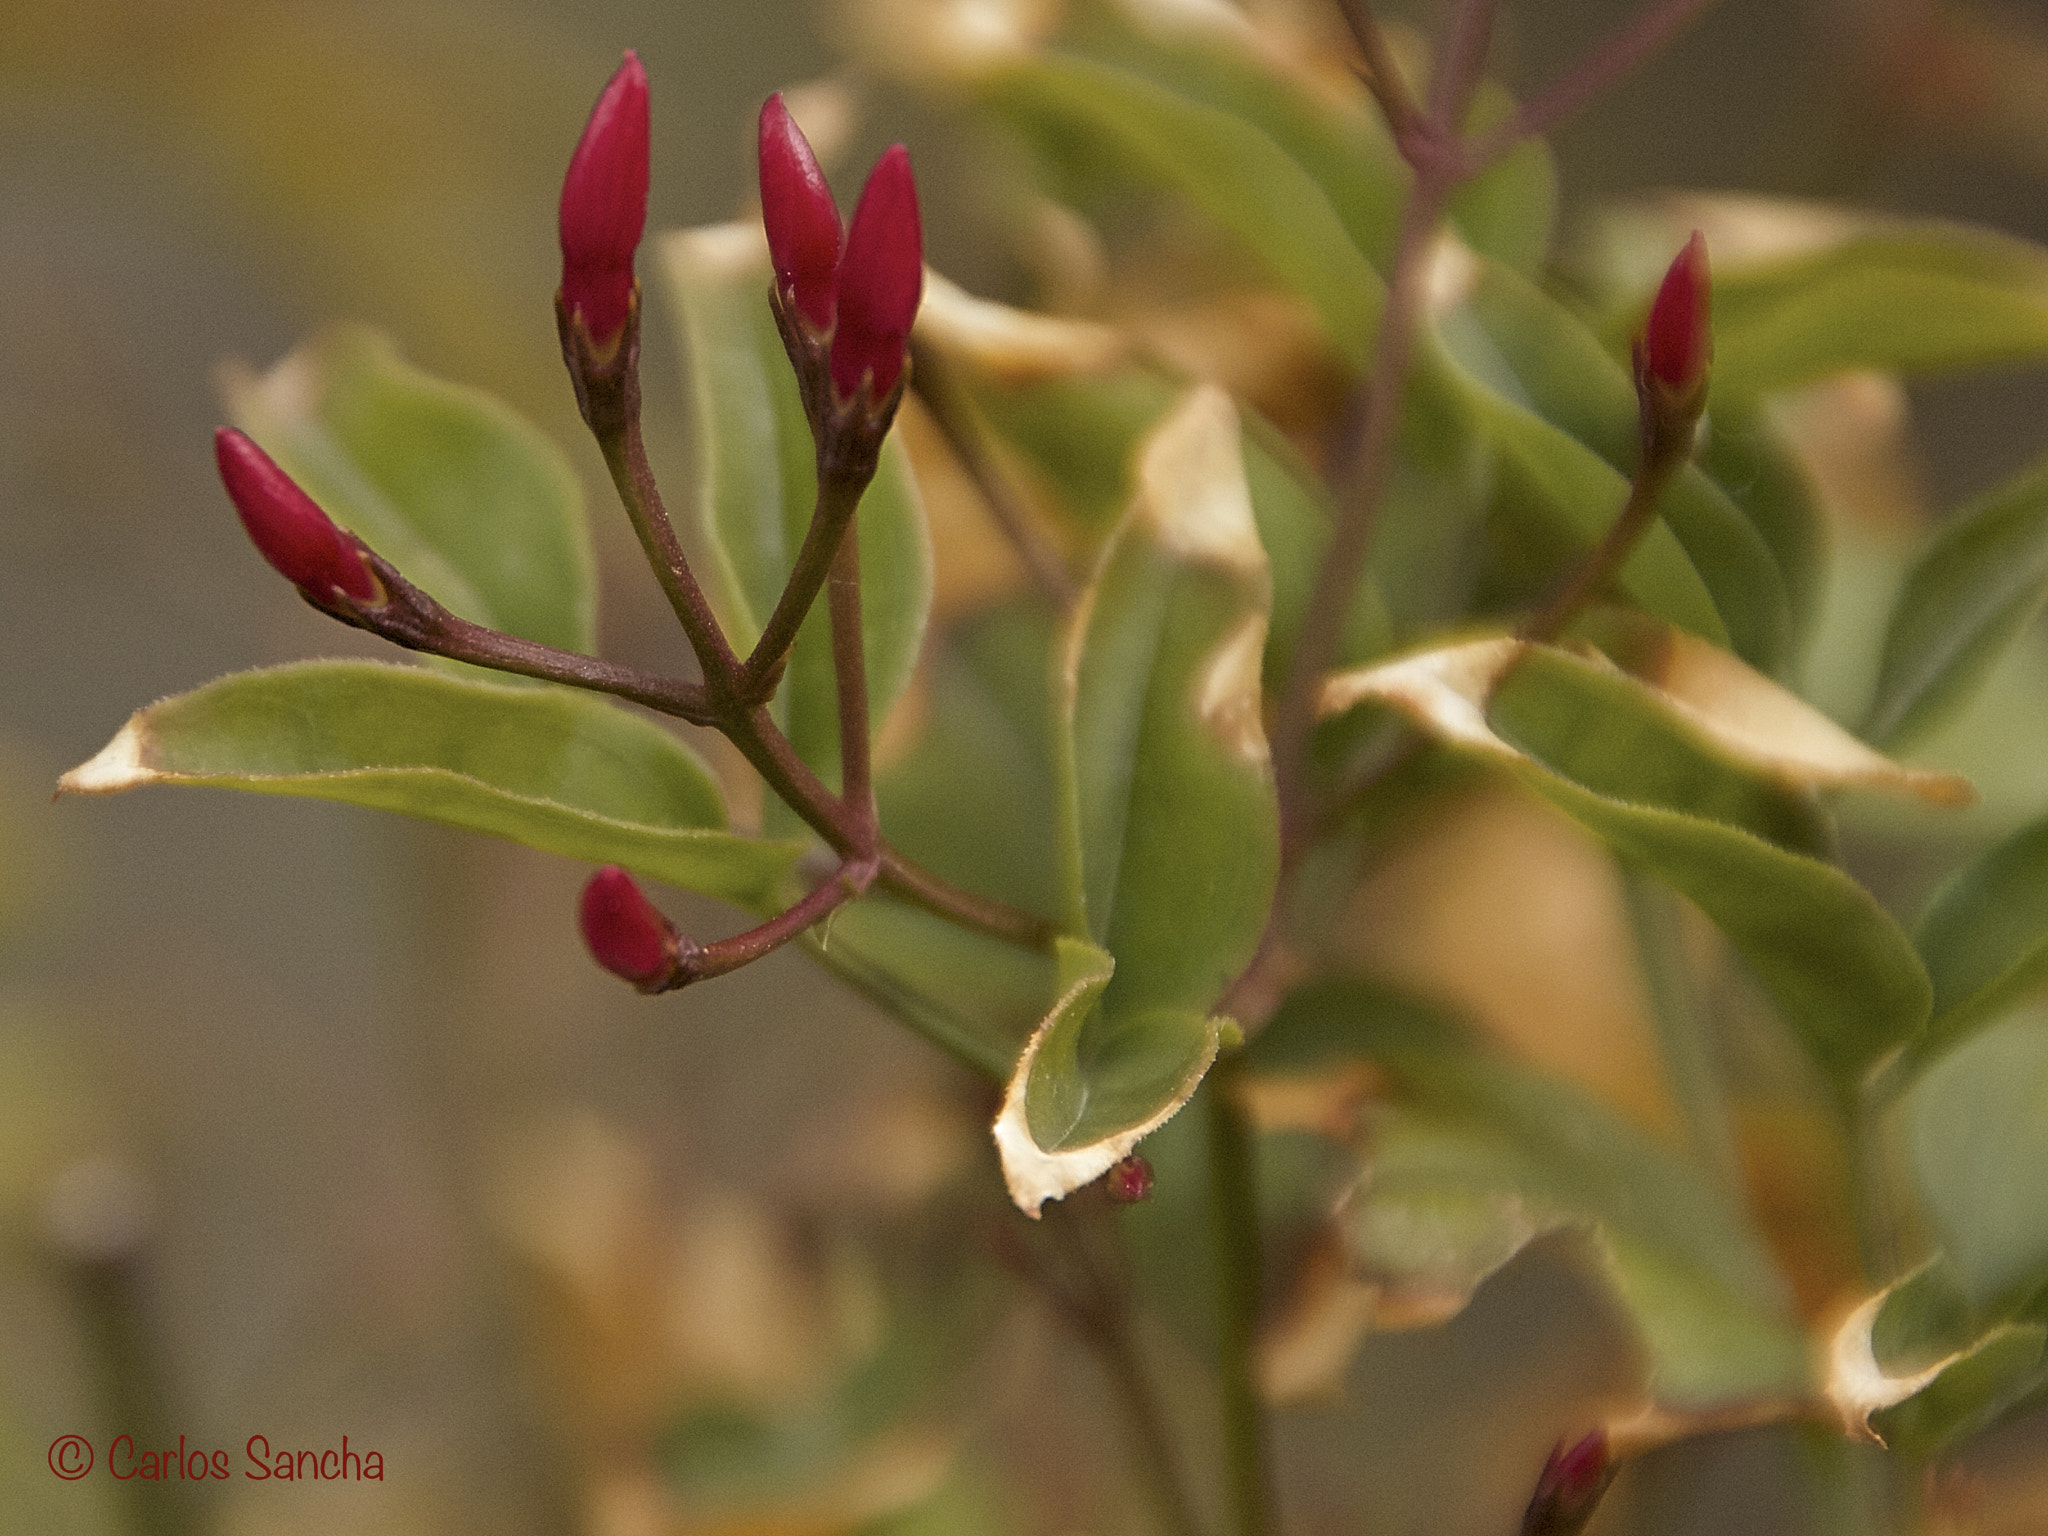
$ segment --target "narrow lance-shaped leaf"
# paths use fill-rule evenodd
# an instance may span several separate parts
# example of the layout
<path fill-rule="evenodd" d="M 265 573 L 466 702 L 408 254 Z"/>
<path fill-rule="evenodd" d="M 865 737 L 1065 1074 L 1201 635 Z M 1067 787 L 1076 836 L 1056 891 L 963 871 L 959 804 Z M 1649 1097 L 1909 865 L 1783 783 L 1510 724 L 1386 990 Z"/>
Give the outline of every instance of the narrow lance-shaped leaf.
<path fill-rule="evenodd" d="M 1251 1080 L 1280 1083 L 1369 1066 L 1380 1086 L 1361 1124 L 1362 1176 L 1337 1215 L 1353 1269 L 1376 1286 L 1374 1323 L 1393 1328 L 1441 1319 L 1462 1309 L 1478 1286 L 1532 1244 L 1547 1239 L 1610 1290 L 1643 1339 L 1653 1415 L 1709 1414 L 1747 1407 L 1761 1417 L 1798 1401 L 1807 1389 L 1806 1344 L 1766 1245 L 1712 1179 L 1561 1081 L 1548 1080 L 1479 1046 L 1458 1022 L 1424 1002 L 1362 983 L 1325 982 L 1293 992 L 1246 1054 Z"/>
<path fill-rule="evenodd" d="M 470 829 L 595 863 L 615 863 L 650 877 L 754 907 L 767 906 L 802 847 L 729 834 L 716 785 L 702 762 L 664 728 L 606 701 L 561 689 L 513 688 L 369 662 L 309 662 L 226 677 L 138 712 L 96 757 L 65 775 L 60 787 L 77 793 L 109 793 L 155 784 L 194 784 L 347 802 Z"/>
<path fill-rule="evenodd" d="M 772 275 L 765 238 L 756 224 L 729 224 L 677 232 L 660 242 L 660 261 L 681 331 L 700 473 L 697 511 L 706 585 L 729 636 L 744 655 L 775 606 L 811 518 L 815 500 L 815 452 L 793 375 L 767 304 Z M 915 666 L 931 601 L 932 571 L 928 532 L 906 457 L 893 434 L 856 515 L 871 723 L 878 729 Z M 839 738 L 826 605 L 820 600 L 800 632 L 773 711 L 797 750 L 831 782 L 836 776 Z M 771 804 L 771 823 L 795 832 L 794 816 Z"/>
<path fill-rule="evenodd" d="M 2048 464 L 2033 466 L 1946 522 L 1906 579 L 1888 625 L 1874 697 L 1863 729 L 1866 736 L 1884 746 L 1910 742 L 1963 706 L 2048 594 Z"/>
<path fill-rule="evenodd" d="M 231 375 L 226 392 L 233 417 L 334 520 L 358 535 L 416 584 L 463 618 L 542 643 L 587 653 L 595 637 L 595 572 L 578 481 L 558 449 L 507 406 L 484 393 L 436 379 L 403 361 L 388 338 L 366 328 L 346 326 L 322 331 L 264 374 Z"/>
<path fill-rule="evenodd" d="M 2048 1280 L 2048 1184 L 2039 1175 L 2048 1154 L 2048 1018 L 2036 1010 L 2014 1015 L 1967 1040 L 1932 1065 L 1909 1090 L 1902 1105 L 1907 1149 L 1928 1227 L 1952 1266 L 1962 1298 L 1979 1313 L 1996 1313 L 2034 1298 Z"/>
<path fill-rule="evenodd" d="M 1250 960 L 1270 907 L 1278 865 L 1277 809 L 1260 713 L 1260 666 L 1271 587 L 1245 484 L 1236 411 L 1218 389 L 1194 390 L 1145 441 L 1132 506 L 1108 546 L 1100 574 L 1076 609 L 1066 643 L 1057 728 L 1066 920 L 1061 999 L 1024 1048 L 995 1132 L 1013 1198 L 1028 1212 L 1101 1174 L 1187 1101 L 1216 1053 L 1225 1024 L 1208 1016 L 1230 978 Z"/>
<path fill-rule="evenodd" d="M 1845 1089 L 1881 1054 L 1916 1031 L 1928 1017 L 1930 986 L 1910 943 L 1868 892 L 1818 855 L 1811 824 L 1775 783 L 1646 686 L 1567 653 L 1501 638 L 1422 652 L 1330 681 L 1323 707 L 1332 714 L 1369 700 L 1400 711 L 1431 735 L 1462 753 L 1498 764 L 1630 860 L 1648 869 L 1701 908 L 1744 955 L 1809 1049 Z"/>
<path fill-rule="evenodd" d="M 2022 829 L 1957 873 L 1935 896 L 1913 937 L 1933 983 L 1934 1016 L 1924 1037 L 1915 1044 L 1918 1053 L 1930 1059 L 1976 1027 L 1993 1019 L 2048 983 L 2048 819 Z"/>
<path fill-rule="evenodd" d="M 1278 814 L 1261 711 L 1260 665 L 1270 604 L 1270 575 L 1250 506 L 1235 409 L 1222 391 L 1207 386 L 1191 392 L 1150 435 L 1140 450 L 1133 502 L 1072 625 L 1062 684 L 1073 780 L 1065 810 L 1069 922 L 1109 949 L 1118 964 L 1108 1006 L 1208 1009 L 1250 957 L 1266 920 L 1278 866 Z"/>

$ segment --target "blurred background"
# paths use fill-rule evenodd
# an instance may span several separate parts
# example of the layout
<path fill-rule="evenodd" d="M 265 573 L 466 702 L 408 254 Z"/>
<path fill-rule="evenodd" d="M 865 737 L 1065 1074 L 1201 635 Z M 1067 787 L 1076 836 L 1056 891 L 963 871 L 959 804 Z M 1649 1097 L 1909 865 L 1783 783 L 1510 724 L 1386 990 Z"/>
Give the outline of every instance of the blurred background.
<path fill-rule="evenodd" d="M 368 648 L 299 602 L 246 545 L 214 478 L 208 441 L 225 359 L 266 366 L 329 319 L 368 321 L 428 371 L 498 392 L 567 447 L 590 488 L 611 653 L 673 663 L 681 650 L 576 420 L 553 337 L 554 201 L 568 153 L 622 46 L 638 48 L 654 84 L 653 228 L 730 218 L 748 194 L 753 113 L 765 93 L 833 70 L 833 14 L 795 0 L 0 0 L 0 1528 L 10 1532 L 499 1533 L 853 1529 L 945 1475 L 930 1447 L 904 1443 L 771 1519 L 687 1525 L 648 1483 L 642 1446 L 661 1406 L 689 1387 L 800 1397 L 826 1337 L 855 1326 L 817 1211 L 837 1201 L 888 1215 L 956 1176 L 992 1181 L 976 1093 L 924 1048 L 791 955 L 674 999 L 641 1000 L 586 962 L 570 916 L 584 869 L 520 849 L 338 806 L 184 791 L 52 804 L 56 776 L 96 751 L 134 708 L 229 670 Z M 2034 6 L 1894 0 L 1725 0 L 1661 59 L 1559 135 L 1567 225 L 1603 200 L 1666 186 L 1761 190 L 1952 216 L 2048 238 L 2048 14 Z M 1292 1420 L 1284 1447 L 1298 1531 L 1336 1530 L 1323 1508 L 1363 1496 L 1379 1531 L 1502 1530 L 1566 1410 L 1618 1380 L 1616 1328 L 1567 1268 L 1532 1264 L 1449 1328 L 1370 1345 L 1353 1411 Z M 1109 1483 L 1120 1442 L 1089 1359 L 1029 1307 L 1003 1321 L 959 1430 L 998 1530 L 1136 1530 Z M 1881 516 L 1948 507 L 2040 452 L 2048 385 L 2010 376 L 1917 390 L 1914 434 L 1887 437 Z M 1020 273 L 977 233 L 994 225 L 972 143 L 928 108 L 873 88 L 848 162 L 900 136 L 918 159 L 934 265 L 981 290 L 1022 298 Z M 1795 1505 L 1756 1494 L 1805 1453 L 1794 1440 L 1732 1435 L 1644 1468 L 1630 1497 L 1645 1530 L 1806 1530 Z M 232 1452 L 234 1479 L 155 1491 L 48 1472 L 49 1442 L 145 1429 Z M 1612 0 L 1507 7 L 1497 67 L 1517 90 L 1548 80 L 1630 10 Z M 259 1432 L 276 1448 L 379 1450 L 383 1483 L 248 1482 L 240 1447 Z M 674 351 L 653 327 L 647 365 L 650 431 L 664 465 L 687 463 Z M 687 932 L 728 932 L 737 916 L 670 897 Z"/>

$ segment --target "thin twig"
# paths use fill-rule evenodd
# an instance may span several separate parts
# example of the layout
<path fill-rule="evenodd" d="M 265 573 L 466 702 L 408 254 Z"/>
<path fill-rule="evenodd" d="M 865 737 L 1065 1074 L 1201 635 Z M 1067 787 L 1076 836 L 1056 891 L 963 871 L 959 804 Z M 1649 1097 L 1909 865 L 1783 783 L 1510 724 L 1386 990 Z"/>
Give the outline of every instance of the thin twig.
<path fill-rule="evenodd" d="M 913 335 L 911 346 L 913 390 L 980 495 L 994 522 L 1015 551 L 1026 570 L 1063 613 L 1072 607 L 1079 590 L 1059 555 L 996 462 L 971 402 L 965 398 L 941 353 Z"/>
<path fill-rule="evenodd" d="M 1463 0 L 1450 19 L 1431 84 L 1428 113 L 1420 131 L 1399 139 L 1414 169 L 1368 374 L 1347 418 L 1346 443 L 1332 476 L 1338 495 L 1337 519 L 1296 644 L 1275 721 L 1272 749 L 1282 816 L 1283 856 L 1291 866 L 1315 817 L 1308 785 L 1309 749 L 1321 679 L 1334 663 L 1343 628 L 1364 571 L 1391 468 L 1395 438 L 1422 315 L 1427 258 L 1452 192 L 1465 172 L 1463 154 L 1441 152 L 1442 145 L 1455 143 L 1490 42 L 1496 0 Z"/>
<path fill-rule="evenodd" d="M 1067 1274 L 1056 1273 L 1014 1227 L 999 1224 L 991 1229 L 991 1243 L 999 1261 L 1034 1289 L 1080 1342 L 1096 1356 L 1124 1413 L 1139 1466 L 1167 1536 L 1197 1536 L 1201 1533 L 1175 1457 L 1165 1411 L 1146 1374 L 1134 1336 L 1128 1287 L 1121 1274 L 1104 1270 L 1091 1253 L 1088 1233 L 1082 1229 L 1083 1211 L 1065 1202 L 1047 1209 L 1041 1232 L 1065 1257 Z M 1089 1200 L 1096 1192 L 1078 1193 L 1072 1200 Z"/>
<path fill-rule="evenodd" d="M 1647 453 L 1631 485 L 1628 499 L 1598 545 L 1542 610 L 1518 631 L 1519 637 L 1533 643 L 1549 644 L 1560 636 L 1582 609 L 1619 570 L 1653 522 L 1662 493 L 1688 460 L 1682 453 L 1664 452 Z"/>
<path fill-rule="evenodd" d="M 1546 134 L 1636 69 L 1714 4 L 1716 0 L 1656 0 L 1544 90 L 1524 101 L 1508 119 L 1481 137 L 1469 152 L 1468 160 L 1475 173 L 1487 168 L 1524 139 Z"/>
<path fill-rule="evenodd" d="M 390 563 L 357 540 L 357 548 L 383 583 L 386 601 L 374 607 L 342 597 L 315 605 L 339 619 L 413 651 L 619 697 L 693 724 L 712 725 L 716 712 L 701 686 L 499 632 L 460 618 L 402 576 Z"/>
<path fill-rule="evenodd" d="M 579 316 L 571 313 L 557 296 L 558 334 L 581 414 L 596 441 L 620 499 L 652 569 L 685 632 L 711 693 L 729 693 L 739 663 L 682 549 L 649 465 L 641 432 L 640 343 L 640 294 L 636 283 L 623 332 L 613 356 L 598 357 Z"/>
<path fill-rule="evenodd" d="M 737 692 L 746 697 L 762 696 L 771 691 L 802 624 L 827 581 L 868 482 L 864 478 L 856 484 L 843 475 L 820 473 L 815 508 L 785 586 L 757 641 L 738 674 Z"/>
<path fill-rule="evenodd" d="M 1390 286 L 1382 309 L 1377 345 L 1363 389 L 1353 407 L 1349 450 L 1337 466 L 1338 515 L 1294 649 L 1273 730 L 1274 765 L 1282 813 L 1283 848 L 1296 849 L 1313 818 L 1308 779 L 1308 756 L 1321 680 L 1334 664 L 1345 620 L 1363 574 L 1391 466 L 1392 450 L 1421 316 L 1426 258 L 1452 187 L 1448 174 L 1420 170 L 1406 202 Z"/>
<path fill-rule="evenodd" d="M 1220 1374 L 1230 1501 L 1239 1536 L 1265 1536 L 1276 1525 L 1272 1515 L 1272 1471 L 1263 1408 L 1257 1393 L 1255 1351 L 1262 1282 L 1253 1139 L 1234 1089 L 1240 1074 L 1237 1058 L 1219 1060 L 1206 1085 L 1210 1135 L 1210 1204 L 1218 1286 Z"/>
<path fill-rule="evenodd" d="M 1498 0 L 1465 0 L 1452 13 L 1432 76 L 1428 105 L 1429 120 L 1440 131 L 1450 135 L 1461 131 L 1470 101 L 1482 75 L 1491 43 Z"/>
<path fill-rule="evenodd" d="M 1363 54 L 1366 65 L 1364 82 L 1374 97 L 1398 145 L 1424 130 L 1423 111 L 1412 95 L 1367 0 L 1340 0 L 1340 8 Z"/>
<path fill-rule="evenodd" d="M 841 768 L 841 799 L 872 844 L 879 833 L 871 770 L 869 705 L 863 637 L 858 538 L 851 536 L 841 539 L 828 583 L 828 600 L 839 724 Z"/>
<path fill-rule="evenodd" d="M 674 987 L 727 974 L 762 957 L 803 934 L 844 903 L 865 893 L 875 880 L 878 866 L 875 857 L 841 864 L 834 874 L 782 913 L 739 934 L 686 950 L 680 958 Z"/>

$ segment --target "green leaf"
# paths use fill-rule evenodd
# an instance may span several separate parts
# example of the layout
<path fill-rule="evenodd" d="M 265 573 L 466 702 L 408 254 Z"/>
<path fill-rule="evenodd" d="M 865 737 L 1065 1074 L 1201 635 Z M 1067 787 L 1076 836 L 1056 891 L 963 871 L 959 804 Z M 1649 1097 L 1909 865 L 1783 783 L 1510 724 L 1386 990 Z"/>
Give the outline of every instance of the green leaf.
<path fill-rule="evenodd" d="M 1908 1155 L 1928 1225 L 1952 1267 L 1963 1298 L 1980 1315 L 1997 1316 L 2048 1283 L 2048 1183 L 2040 1175 L 2048 1160 L 2048 1017 L 2031 1011 L 2009 1018 L 1964 1040 L 1925 1071 L 1903 1098 L 1903 1119 Z"/>
<path fill-rule="evenodd" d="M 229 676 L 138 712 L 97 756 L 64 777 L 63 790 L 106 794 L 151 784 L 194 784 L 347 802 L 461 827 L 592 862 L 615 862 L 641 874 L 757 908 L 768 904 L 802 847 L 729 834 L 716 784 L 697 756 L 662 727 L 603 700 L 562 689 L 508 687 L 438 675 L 421 669 L 364 662 L 310 662 Z"/>
<path fill-rule="evenodd" d="M 1463 354 L 1474 377 L 1495 376 L 1503 365 L 1516 387 L 1511 396 L 1600 456 L 1625 482 L 1618 497 L 1592 507 L 1598 518 L 1581 524 L 1580 533 L 1596 539 L 1619 510 L 1640 453 L 1639 409 L 1633 382 L 1590 330 L 1526 279 L 1497 262 L 1480 261 L 1466 302 L 1496 357 L 1473 357 L 1478 338 L 1450 317 L 1439 323 L 1447 346 Z M 1658 514 L 1699 574 L 1736 653 L 1766 672 L 1777 670 L 1786 659 L 1792 618 L 1784 581 L 1770 545 L 1727 493 L 1697 465 L 1689 465 L 1664 493 Z"/>
<path fill-rule="evenodd" d="M 1669 209 L 1625 209 L 1606 220 L 1595 280 L 1617 296 L 1601 328 L 1618 353 L 1640 326 L 1665 265 L 1694 225 L 1705 228 L 1714 262 L 1714 399 L 1745 401 L 1847 370 L 1925 373 L 2029 361 L 2048 356 L 2048 250 L 1984 229 L 1932 220 L 1910 221 L 1794 201 L 1742 198 L 1691 198 Z"/>
<path fill-rule="evenodd" d="M 1961 707 L 2048 595 L 2048 463 L 2032 467 L 1947 522 L 1909 574 L 1895 604 L 1885 638 L 1877 686 L 1863 734 L 1881 745 L 1896 746 L 1921 735 Z"/>
<path fill-rule="evenodd" d="M 2003 1418 L 2044 1384 L 2041 1355 L 2048 1332 L 2039 1325 L 1975 1317 L 1948 1260 L 1939 1255 L 1861 1305 L 1842 1322 L 1831 1344 L 1828 1394 L 1850 1423 L 1859 1425 L 1899 1454 L 1918 1460 L 1938 1456 Z"/>
<path fill-rule="evenodd" d="M 1074 53 L 1131 74 L 1251 125 L 1267 136 L 1316 182 L 1359 251 L 1380 271 L 1391 261 L 1409 175 L 1379 113 L 1362 88 L 1340 97 L 1278 63 L 1244 19 L 1220 8 L 1153 12 L 1099 5 L 1081 8 L 1063 43 Z M 1480 221 L 1490 228 L 1507 223 L 1503 184 L 1494 185 Z"/>
<path fill-rule="evenodd" d="M 980 104 L 1043 151 L 1047 163 L 1080 162 L 1099 180 L 1150 185 L 1182 199 L 1237 239 L 1282 286 L 1304 298 L 1318 316 L 1333 351 L 1356 368 L 1368 355 L 1385 289 L 1321 186 L 1289 153 L 1257 126 L 1232 112 L 1199 102 L 1124 69 L 1073 54 L 1045 50 L 990 71 L 980 84 Z"/>
<path fill-rule="evenodd" d="M 1533 599 L 1545 570 L 1578 561 L 1600 541 L 1628 498 L 1628 479 L 1586 444 L 1537 413 L 1506 362 L 1468 311 L 1450 310 L 1435 333 L 1442 344 L 1424 358 L 1417 388 L 1433 397 L 1445 416 L 1484 444 L 1495 466 L 1494 519 L 1529 546 L 1507 563 Z M 1619 587 L 1648 612 L 1717 644 L 1728 643 L 1728 631 L 1709 588 L 1669 525 L 1659 520 L 1650 527 L 1617 573 Z"/>
<path fill-rule="evenodd" d="M 2048 357 L 2048 252 L 2025 242 L 1963 226 L 1928 223 L 1879 224 L 1825 249 L 1749 267 L 1717 265 L 1714 290 L 1715 391 L 1750 398 L 1850 369 L 1923 373 Z"/>
<path fill-rule="evenodd" d="M 1190 393 L 1141 447 L 1134 500 L 1077 615 L 1068 644 L 1063 706 L 1074 780 L 1063 807 L 1069 931 L 1089 933 L 1117 959 L 1105 1009 L 1118 1016 L 1159 1008 L 1205 1012 L 1250 958 L 1265 924 L 1278 872 L 1278 815 L 1261 713 L 1260 669 L 1272 588 L 1244 474 L 1237 414 L 1223 392 L 1207 386 Z"/>
<path fill-rule="evenodd" d="M 2009 1419 L 2018 1406 L 2036 1397 L 2048 1383 L 2048 1370 L 2043 1369 L 2044 1344 L 2048 1344 L 2048 1328 L 2032 1324 L 2005 1324 L 1989 1330 L 1917 1393 L 1892 1407 L 1871 1413 L 1867 1426 L 1893 1451 L 1911 1459 L 1929 1459 L 1946 1453 L 1972 1436 Z"/>
<path fill-rule="evenodd" d="M 762 230 L 752 223 L 706 227 L 671 234 L 660 245 L 661 263 L 681 329 L 700 471 L 698 533 L 709 554 L 706 586 L 734 648 L 746 654 L 775 606 L 810 521 L 815 500 L 814 446 L 794 379 L 767 304 L 771 273 Z M 906 455 L 893 433 L 856 516 L 871 724 L 878 728 L 915 668 L 931 601 L 933 579 L 929 537 Z M 839 743 L 827 606 L 821 597 L 800 631 L 773 711 L 793 746 L 830 783 L 837 781 Z M 797 822 L 777 803 L 774 816 L 794 832 Z"/>
<path fill-rule="evenodd" d="M 1053 769 L 1052 675 L 1058 620 L 1045 602 L 1031 597 L 968 618 L 941 637 L 933 649 L 918 735 L 877 773 L 880 818 L 892 844 L 922 867 L 956 884 L 1055 920 L 1060 910 L 1057 794 Z"/>
<path fill-rule="evenodd" d="M 321 332 L 263 375 L 236 374 L 226 388 L 234 419 L 337 520 L 452 611 L 477 623 L 562 649 L 589 652 L 595 639 L 595 570 L 578 482 L 557 447 L 509 408 L 486 393 L 438 380 L 403 361 L 389 339 L 363 327 L 341 326 Z"/>
<path fill-rule="evenodd" d="M 1883 1052 L 1910 1037 L 1928 1017 L 1931 985 L 1910 943 L 1869 893 L 1817 853 L 1818 824 L 1695 711 L 1683 711 L 1656 690 L 1565 652 L 1494 639 L 1425 652 L 1332 679 L 1323 702 L 1329 714 L 1368 700 L 1397 709 L 1465 757 L 1496 764 L 1606 842 L 1618 855 L 1650 871 L 1706 912 L 1744 956 L 1810 1050 L 1846 1091 Z"/>
<path fill-rule="evenodd" d="M 1975 1027 L 2028 998 L 2048 979 L 2048 818 L 2024 828 L 1962 869 L 1937 893 L 1913 937 L 1932 981 L 1934 1016 L 1924 1036 L 1914 1044 L 1916 1053 L 1930 1058 Z"/>
<path fill-rule="evenodd" d="M 1770 551 L 1789 607 L 1790 636 L 1795 649 L 1819 611 L 1827 554 L 1828 525 L 1815 486 L 1765 412 L 1744 406 L 1732 398 L 1716 401 L 1698 457 L 1698 465 L 1742 512 Z"/>
<path fill-rule="evenodd" d="M 805 934 L 805 943 L 818 960 L 858 992 L 965 1065 L 1000 1083 L 1008 1078 L 1024 1042 L 1058 996 L 1056 968 L 1050 956 L 974 932 L 881 893 L 872 892 Z"/>
<path fill-rule="evenodd" d="M 1012 1200 L 1034 1218 L 1046 1200 L 1059 1198 L 1100 1176 L 1185 1105 L 1213 1061 L 1220 1039 L 1220 1021 L 1185 1009 L 1142 1008 L 1111 1015 L 1104 1003 L 1116 964 L 1104 950 L 1083 940 L 1059 940 L 1060 997 L 1020 1054 L 993 1132 Z"/>
<path fill-rule="evenodd" d="M 1678 1411 L 1801 1394 L 1807 1384 L 1806 1346 L 1767 1248 L 1709 1176 L 1571 1088 L 1482 1050 L 1452 1021 L 1428 1004 L 1364 983 L 1330 981 L 1293 992 L 1247 1053 L 1246 1068 L 1256 1076 L 1294 1076 L 1365 1062 L 1392 1080 L 1363 1132 L 1367 1166 L 1341 1217 L 1352 1262 L 1384 1287 L 1383 1303 L 1408 1317 L 1449 1315 L 1462 1307 L 1478 1284 L 1536 1238 L 1560 1230 L 1584 1233 L 1590 1257 L 1641 1331 L 1651 1363 L 1651 1385 L 1657 1407 Z"/>

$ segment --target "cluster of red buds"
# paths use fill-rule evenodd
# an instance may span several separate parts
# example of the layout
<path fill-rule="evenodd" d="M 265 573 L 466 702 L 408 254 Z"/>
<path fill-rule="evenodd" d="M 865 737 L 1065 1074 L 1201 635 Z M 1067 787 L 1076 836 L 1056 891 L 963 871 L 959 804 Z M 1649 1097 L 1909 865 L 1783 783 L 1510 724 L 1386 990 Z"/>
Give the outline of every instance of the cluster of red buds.
<path fill-rule="evenodd" d="M 813 340 L 829 339 L 829 374 L 839 399 L 853 400 L 865 384 L 872 400 L 885 400 L 898 384 L 910 329 L 922 293 L 922 236 L 915 188 L 905 147 L 895 144 L 881 157 L 866 182 L 844 241 L 834 200 L 809 143 L 777 94 L 768 97 L 759 118 L 759 177 L 764 220 L 780 306 L 800 318 Z"/>
<path fill-rule="evenodd" d="M 484 629 L 452 615 L 339 525 L 246 434 L 226 427 L 216 433 L 216 457 L 229 495 L 258 551 L 317 608 L 410 648 L 612 693 L 741 737 L 764 729 L 752 714 L 778 677 L 790 638 L 819 592 L 893 420 L 906 377 L 906 346 L 922 291 L 922 236 L 916 189 L 904 146 L 894 145 L 873 169 L 846 234 L 810 146 L 777 95 L 768 99 L 759 121 L 762 209 L 775 276 L 769 299 L 797 373 L 818 449 L 820 500 L 812 537 L 755 655 L 741 662 L 710 617 L 644 471 L 638 439 L 639 290 L 634 268 L 646 221 L 650 166 L 649 90 L 645 69 L 630 50 L 600 95 L 571 159 L 558 203 L 562 274 L 555 305 L 564 356 L 582 409 L 645 536 L 706 675 L 704 685 L 661 679 Z M 623 869 L 609 865 L 590 879 L 579 906 L 581 932 L 597 963 L 646 992 L 661 992 L 744 963 L 792 936 L 877 878 L 879 849 L 870 807 L 848 812 L 853 834 L 839 838 L 840 873 L 782 916 L 734 939 L 702 947 L 680 936 Z"/>

